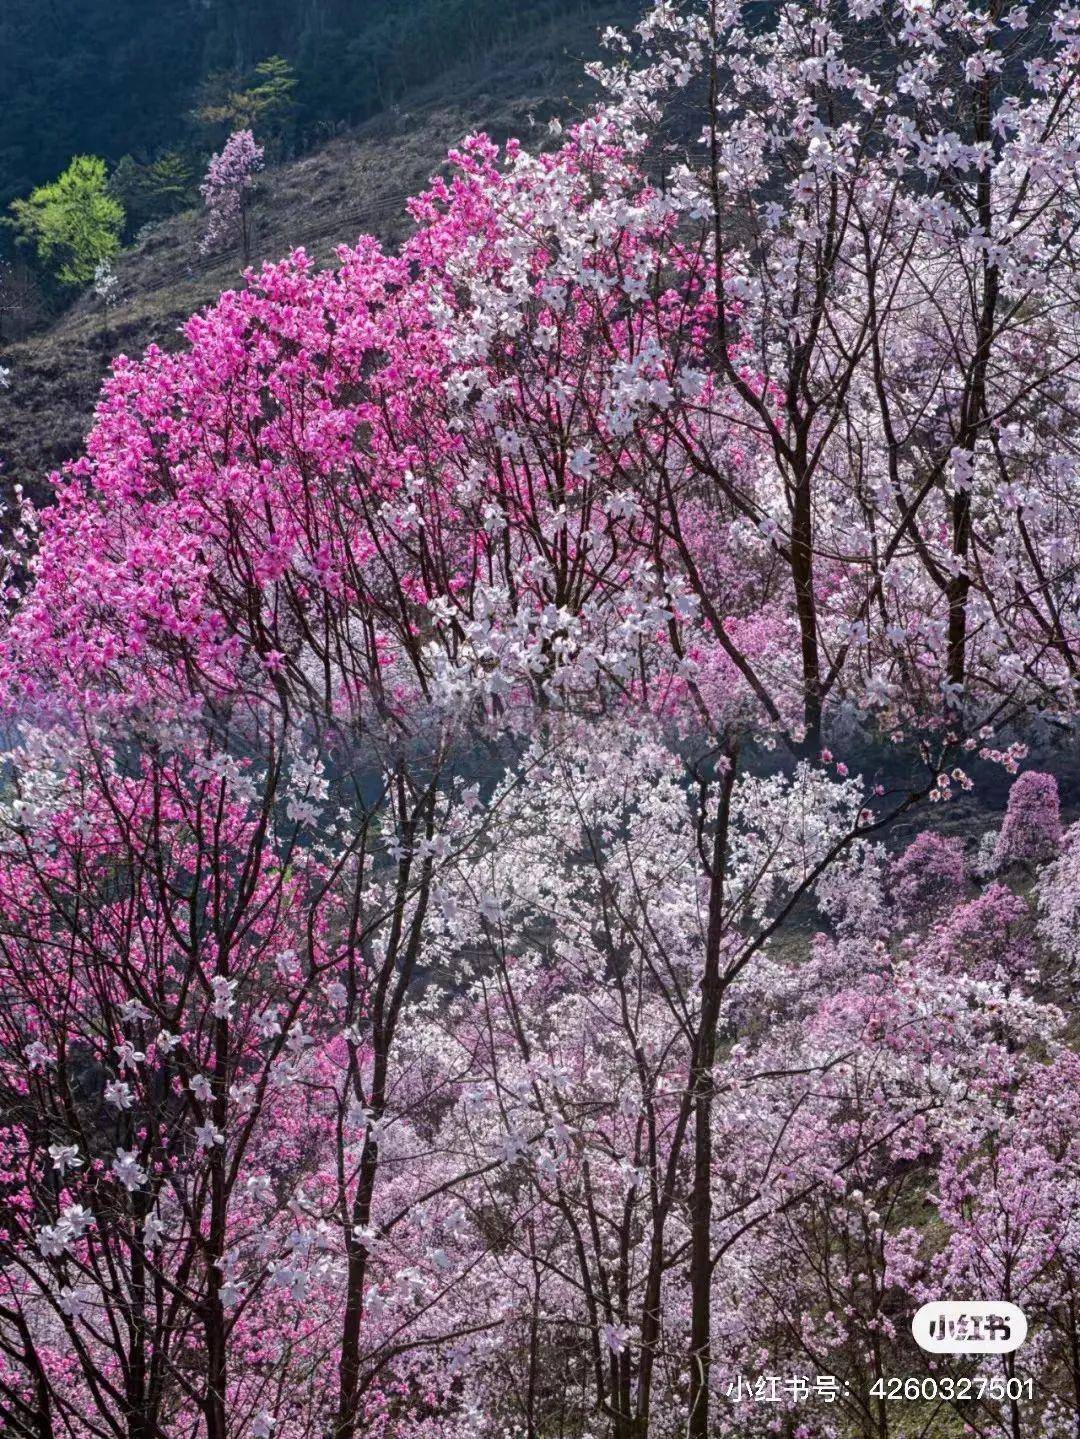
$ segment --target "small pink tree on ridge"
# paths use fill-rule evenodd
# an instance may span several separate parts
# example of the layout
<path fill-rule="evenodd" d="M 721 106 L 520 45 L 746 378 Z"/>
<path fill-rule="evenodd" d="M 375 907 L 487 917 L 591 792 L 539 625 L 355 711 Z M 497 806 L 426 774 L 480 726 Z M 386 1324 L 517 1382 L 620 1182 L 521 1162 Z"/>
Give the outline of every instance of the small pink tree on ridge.
<path fill-rule="evenodd" d="M 264 147 L 257 145 L 251 130 L 241 130 L 231 134 L 220 151 L 212 157 L 200 189 L 207 212 L 207 222 L 200 249 L 205 253 L 239 242 L 245 265 L 250 261 L 250 204 L 256 176 L 262 169 L 264 162 Z"/>

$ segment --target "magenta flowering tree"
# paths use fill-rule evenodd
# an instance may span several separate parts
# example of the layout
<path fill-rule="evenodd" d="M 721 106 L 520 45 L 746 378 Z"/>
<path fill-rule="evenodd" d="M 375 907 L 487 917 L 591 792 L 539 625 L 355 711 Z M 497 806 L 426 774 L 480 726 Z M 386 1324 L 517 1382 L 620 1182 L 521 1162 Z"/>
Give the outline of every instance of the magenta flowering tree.
<path fill-rule="evenodd" d="M 966 882 L 966 868 L 963 842 L 959 839 L 925 831 L 916 838 L 890 866 L 890 880 L 893 902 L 905 917 L 955 904 L 964 893 Z"/>
<path fill-rule="evenodd" d="M 221 151 L 212 156 L 200 190 L 207 212 L 207 223 L 201 247 L 203 253 L 238 243 L 246 266 L 251 257 L 250 209 L 255 180 L 264 163 L 264 148 L 256 143 L 251 130 L 239 130 L 229 136 Z"/>
<path fill-rule="evenodd" d="M 785 2 L 763 24 L 707 1 L 657 5 L 600 79 L 609 99 L 540 154 L 471 137 L 411 209 L 415 233 L 395 255 L 364 239 L 323 272 L 300 250 L 187 323 L 187 349 L 116 361 L 83 456 L 63 470 L 10 590 L 0 669 L 12 747 L 0 845 L 2 1180 L 0 1406 L 15 1433 L 304 1439 L 328 1435 L 707 1434 L 722 1414 L 751 1432 L 762 1416 L 729 1388 L 752 1362 L 792 1379 L 791 1433 L 889 1435 L 890 1414 L 862 1394 L 928 1283 L 998 1273 L 989 1235 L 1034 1213 L 1016 1164 L 1044 1151 L 1057 1198 L 1037 1222 L 1054 1235 L 1073 1191 L 1049 1072 L 1068 1073 L 1068 1046 L 1042 988 L 1075 954 L 1075 843 L 1037 875 L 1038 926 L 1010 876 L 969 878 L 960 846 L 927 831 L 895 859 L 882 848 L 892 819 L 974 787 L 978 763 L 1019 770 L 1027 716 L 1064 726 L 1076 699 L 1075 91 L 1080 25 L 1072 9 Z M 1040 1435 L 1062 1406 L 1071 1250 L 1055 1238 L 1053 1284 L 1039 1293 Z M 1057 789 L 1033 773 L 1014 786 L 1000 854 L 1041 867 L 1058 849 Z M 241 226 L 260 150 L 242 133 L 215 160 L 204 191 L 216 225 Z M 697 105 L 705 144 L 668 167 L 668 114 Z M 803 1388 L 818 1371 L 847 1387 L 841 1408 Z M 983 1182 L 996 1144 L 1016 1172 Z"/>
<path fill-rule="evenodd" d="M 437 936 L 424 927 L 435 857 L 474 838 L 471 807 L 411 795 L 402 770 L 349 809 L 348 838 L 313 840 L 315 812 L 328 802 L 328 784 L 308 758 L 294 759 L 280 787 L 237 764 L 148 755 L 124 762 L 98 745 L 52 751 L 36 736 L 32 790 L 19 781 L 6 818 L 0 901 L 6 1010 L 0 1041 L 6 1165 L 4 1302 L 19 1424 L 35 1432 L 63 1420 L 81 1431 L 162 1432 L 189 1425 L 219 1435 L 272 1418 L 293 1433 L 321 1433 L 327 1424 L 387 1426 L 386 1389 L 399 1389 L 406 1411 L 453 1385 L 452 1355 L 492 1327 L 474 1299 L 484 1247 L 465 1224 L 460 1193 L 496 1161 L 463 1162 L 439 1135 L 456 1103 L 456 1077 L 432 1052 L 394 1046 L 414 968 L 430 965 Z M 442 827 L 440 840 L 417 830 L 417 808 Z"/>
<path fill-rule="evenodd" d="M 1000 867 L 1019 861 L 1046 861 L 1054 858 L 1060 849 L 1062 838 L 1060 802 L 1057 782 L 1053 775 L 1036 771 L 1026 771 L 1011 786 L 1004 822 L 995 847 L 995 861 Z"/>

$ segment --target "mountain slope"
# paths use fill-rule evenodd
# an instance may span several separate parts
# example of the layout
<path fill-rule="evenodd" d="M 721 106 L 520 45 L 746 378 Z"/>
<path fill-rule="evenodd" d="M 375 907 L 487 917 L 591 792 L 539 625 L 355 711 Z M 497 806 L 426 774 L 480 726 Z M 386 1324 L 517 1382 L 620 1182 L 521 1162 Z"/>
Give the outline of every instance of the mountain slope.
<path fill-rule="evenodd" d="M 302 158 L 266 171 L 261 181 L 253 255 L 272 259 L 302 245 L 322 263 L 332 263 L 334 247 L 369 231 L 391 245 L 407 234 L 406 197 L 417 192 L 463 134 L 482 129 L 500 141 L 513 133 L 539 141 L 538 131 L 554 113 L 570 117 L 588 101 L 591 91 L 583 72 L 583 62 L 598 55 L 598 36 L 603 25 L 633 23 L 641 7 L 632 0 L 616 0 L 581 17 L 454 68 L 387 113 Z M 194 210 L 147 228 L 116 263 L 120 294 L 106 321 L 97 302 L 87 295 L 49 328 L 5 349 L 0 360 L 10 371 L 10 387 L 0 393 L 0 486 L 6 493 L 19 482 L 38 500 L 48 499 L 48 473 L 79 452 L 111 355 L 140 353 L 151 342 L 170 348 L 182 342 L 177 329 L 185 318 L 240 281 L 241 262 L 237 252 L 204 257 L 198 252 L 203 217 Z"/>

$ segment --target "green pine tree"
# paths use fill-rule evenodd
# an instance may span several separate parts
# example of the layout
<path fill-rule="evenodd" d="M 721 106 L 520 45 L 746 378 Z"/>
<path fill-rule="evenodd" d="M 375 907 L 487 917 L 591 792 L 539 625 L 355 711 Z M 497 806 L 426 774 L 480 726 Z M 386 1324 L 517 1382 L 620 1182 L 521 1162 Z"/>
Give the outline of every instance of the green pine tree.
<path fill-rule="evenodd" d="M 240 129 L 251 129 L 260 141 L 280 149 L 287 138 L 295 117 L 297 80 L 293 66 L 281 56 L 271 56 L 257 64 L 246 80 L 237 76 L 235 72 L 218 72 L 208 76 L 202 86 L 193 117 L 211 136 L 223 136 Z"/>
<path fill-rule="evenodd" d="M 122 204 L 131 230 L 138 230 L 144 224 L 176 214 L 192 206 L 197 200 L 194 165 L 185 153 L 176 149 L 165 151 L 148 163 L 143 163 L 126 154 L 119 160 L 110 177 L 109 190 Z"/>

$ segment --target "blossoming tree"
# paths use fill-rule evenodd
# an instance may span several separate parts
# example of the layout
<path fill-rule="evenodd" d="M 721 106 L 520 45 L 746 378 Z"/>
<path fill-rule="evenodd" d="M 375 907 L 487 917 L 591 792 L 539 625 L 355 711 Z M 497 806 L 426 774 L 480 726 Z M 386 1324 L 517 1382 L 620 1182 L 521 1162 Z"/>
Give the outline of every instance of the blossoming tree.
<path fill-rule="evenodd" d="M 1066 1029 L 1047 995 L 1075 961 L 1075 856 L 1049 776 L 1021 777 L 989 873 L 929 831 L 891 859 L 889 827 L 1026 758 L 1025 724 L 1063 730 L 1075 706 L 1078 644 L 1075 259 L 1079 16 L 1066 7 L 792 0 L 769 13 L 695 0 L 657 5 L 598 75 L 608 100 L 537 154 L 472 136 L 411 208 L 415 233 L 395 255 L 364 239 L 321 272 L 299 251 L 187 323 L 187 349 L 116 361 L 83 456 L 55 478 L 55 503 L 23 518 L 0 654 L 11 747 L 0 850 L 2 1189 L 0 1412 L 14 1433 L 161 1436 L 560 1433 L 704 1436 L 720 1415 L 753 1426 L 737 1381 L 753 1361 L 791 1379 L 790 1433 L 889 1435 L 890 1413 L 857 1390 L 860 1368 L 882 1378 L 908 1302 L 1003 1272 L 1033 1304 L 1043 1336 L 1031 1352 L 1047 1397 L 1025 1418 L 1010 1399 L 984 1417 L 1012 1437 L 1066 1431 L 1073 1254 L 1063 1227 L 1076 1183 L 1054 1076 L 1072 1072 Z M 213 203 L 241 204 L 258 148 L 244 142 Z M 809 1389 L 815 1369 L 847 1386 L 839 1409 Z M 912 1205 L 933 1206 L 944 1237 L 908 1221 Z M 677 149 L 687 110 L 703 143 Z"/>
<path fill-rule="evenodd" d="M 256 143 L 251 130 L 238 130 L 229 136 L 221 151 L 212 157 L 200 189 L 207 211 L 207 224 L 201 247 L 205 253 L 229 244 L 239 243 L 245 264 L 251 259 L 250 206 L 256 175 L 263 169 L 264 148 Z"/>

